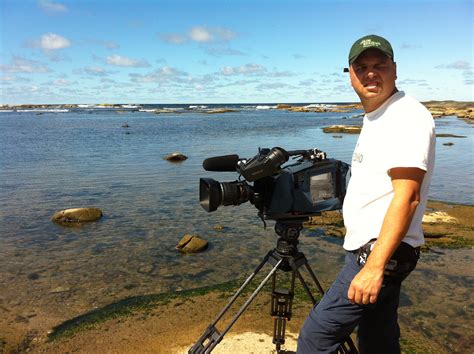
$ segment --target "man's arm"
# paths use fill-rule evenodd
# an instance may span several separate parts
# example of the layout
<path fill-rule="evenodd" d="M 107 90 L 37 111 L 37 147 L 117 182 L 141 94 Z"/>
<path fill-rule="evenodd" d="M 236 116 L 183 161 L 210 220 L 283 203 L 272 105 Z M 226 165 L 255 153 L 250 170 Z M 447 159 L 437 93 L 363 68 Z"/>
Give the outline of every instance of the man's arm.
<path fill-rule="evenodd" d="M 364 266 L 352 281 L 348 291 L 348 297 L 351 302 L 361 304 L 375 303 L 382 285 L 385 265 L 386 265 L 406 234 L 410 225 L 417 206 L 420 200 L 420 191 L 425 172 L 417 168 L 394 168 L 390 170 L 394 194 L 393 198 L 385 216 L 378 239 Z"/>

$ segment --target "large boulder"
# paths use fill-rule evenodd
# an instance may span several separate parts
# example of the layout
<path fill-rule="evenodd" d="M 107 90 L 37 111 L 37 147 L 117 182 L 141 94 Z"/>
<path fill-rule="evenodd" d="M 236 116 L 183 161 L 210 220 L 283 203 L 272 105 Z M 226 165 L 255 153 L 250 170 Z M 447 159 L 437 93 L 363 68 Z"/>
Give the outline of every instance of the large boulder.
<path fill-rule="evenodd" d="M 183 154 L 179 152 L 174 152 L 164 157 L 165 160 L 172 162 L 180 162 L 186 160 L 188 157 Z"/>
<path fill-rule="evenodd" d="M 185 253 L 196 253 L 204 250 L 208 248 L 208 243 L 207 241 L 202 239 L 197 235 L 191 235 L 187 234 L 183 236 L 183 237 L 178 243 L 176 247 L 180 252 Z"/>
<path fill-rule="evenodd" d="M 97 208 L 76 208 L 72 209 L 68 209 L 56 212 L 52 217 L 51 220 L 56 223 L 63 225 L 74 225 L 79 223 L 96 221 L 100 219 L 103 214 L 101 210 Z"/>

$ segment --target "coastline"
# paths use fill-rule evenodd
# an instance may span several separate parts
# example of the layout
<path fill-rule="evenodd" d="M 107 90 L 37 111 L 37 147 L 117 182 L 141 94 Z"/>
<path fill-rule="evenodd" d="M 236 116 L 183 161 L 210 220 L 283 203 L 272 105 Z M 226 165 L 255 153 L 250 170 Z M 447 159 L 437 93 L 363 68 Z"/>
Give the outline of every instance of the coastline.
<path fill-rule="evenodd" d="M 48 110 L 54 112 L 63 112 L 72 109 L 81 109 L 94 108 L 137 111 L 142 109 L 142 106 L 138 104 L 118 104 L 100 103 L 98 104 L 4 104 L 0 105 L 0 111 Z M 468 101 L 461 101 L 447 100 L 445 101 L 429 101 L 421 102 L 431 113 L 434 118 L 450 116 L 455 116 L 469 123 L 474 123 L 474 102 Z M 288 104 L 276 103 L 271 105 L 247 104 L 250 105 L 255 105 L 257 109 L 271 109 L 286 110 L 290 112 L 334 112 L 343 113 L 362 109 L 361 103 L 332 103 L 328 104 L 324 103 L 318 104 Z M 186 110 L 203 111 L 201 112 L 210 114 L 236 112 L 234 109 L 225 109 L 221 107 L 234 106 L 237 104 L 213 104 L 205 105 L 195 104 L 187 106 Z M 144 111 L 158 113 L 176 113 L 176 109 L 162 109 L 144 109 Z M 184 106 L 187 104 L 161 104 L 158 106 Z M 209 109 L 209 106 L 220 107 Z"/>
<path fill-rule="evenodd" d="M 161 353 L 185 353 L 187 348 L 193 344 L 242 282 L 243 278 L 212 286 L 161 294 L 146 294 L 124 299 L 90 311 L 65 321 L 57 318 L 55 327 L 33 329 L 30 323 L 14 335 L 0 339 L 0 352 L 62 353 L 67 352 L 117 352 L 136 353 L 146 351 Z M 408 278 L 406 287 L 432 287 L 429 281 L 425 285 L 424 274 L 432 274 L 442 264 L 459 254 L 458 264 L 451 267 L 442 266 L 449 279 L 460 279 L 470 273 L 470 253 L 474 244 L 474 206 L 430 201 L 425 216 L 435 216 L 423 224 L 427 237 L 427 242 L 416 274 Z M 438 328 L 436 317 L 431 311 L 436 311 L 436 305 L 430 307 L 423 303 L 426 290 L 421 294 L 409 288 L 408 296 L 404 294 L 401 301 L 400 318 L 402 333 L 402 348 L 404 352 L 430 352 L 449 353 L 449 345 L 462 352 L 472 345 L 472 339 L 465 338 L 443 345 L 442 341 L 433 340 L 433 332 L 447 330 Z M 244 350 L 242 345 L 254 341 L 253 348 L 259 353 L 267 353 L 274 347 L 271 343 L 273 321 L 269 315 L 270 294 L 267 286 L 226 336 L 221 348 L 232 348 L 238 351 Z M 297 286 L 293 310 L 293 317 L 286 327 L 290 337 L 287 349 L 293 351 L 298 331 L 312 305 L 301 288 Z M 341 220 L 329 214 L 312 220 L 306 228 L 309 237 L 318 236 L 331 242 L 341 236 Z M 413 312 L 424 321 L 424 327 L 419 327 L 411 316 Z M 4 330 L 8 323 L 1 323 L 0 333 L 9 333 Z M 246 290 L 241 300 L 246 299 L 251 290 Z M 459 314 L 462 309 L 451 304 Z M 463 314 L 469 318 L 470 307 Z M 449 338 L 450 328 L 445 337 Z M 420 300 L 411 301 L 412 297 Z M 256 345 L 263 345 L 260 350 Z M 440 297 L 434 293 L 434 298 Z M 340 247 L 337 243 L 333 247 Z"/>

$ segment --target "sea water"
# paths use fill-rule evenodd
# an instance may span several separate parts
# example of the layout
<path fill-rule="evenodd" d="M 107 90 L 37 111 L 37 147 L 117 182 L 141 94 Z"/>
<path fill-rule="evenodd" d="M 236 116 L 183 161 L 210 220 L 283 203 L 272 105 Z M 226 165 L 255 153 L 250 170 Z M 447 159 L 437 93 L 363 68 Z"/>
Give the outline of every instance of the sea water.
<path fill-rule="evenodd" d="M 206 110 L 220 106 L 171 106 L 175 113 L 157 114 L 150 112 L 157 106 L 143 106 L 141 111 L 134 109 L 109 109 L 88 107 L 63 111 L 0 112 L 0 281 L 3 289 L 0 293 L 0 305 L 14 310 L 43 312 L 57 318 L 67 318 L 128 296 L 177 290 L 222 282 L 249 273 L 276 241 L 271 222 L 266 230 L 257 216 L 257 211 L 249 202 L 237 207 L 220 207 L 216 212 L 207 213 L 199 206 L 198 195 L 199 177 L 210 177 L 223 182 L 235 181 L 237 173 L 213 173 L 202 170 L 202 161 L 207 157 L 237 153 L 242 158 L 255 156 L 258 148 L 279 146 L 288 150 L 318 148 L 332 157 L 349 163 L 358 135 L 323 133 L 322 127 L 336 124 L 361 125 L 361 111 L 309 113 L 298 113 L 275 109 L 275 104 L 229 106 L 237 111 L 223 114 L 205 114 Z M 435 172 L 429 198 L 448 202 L 473 204 L 473 139 L 472 126 L 454 117 L 436 119 L 437 132 L 461 135 L 466 138 L 438 138 Z M 305 237 L 304 232 L 300 244 L 323 281 L 330 281 L 342 258 L 339 242 L 323 237 Z M 50 218 L 57 210 L 91 206 L 101 208 L 105 215 L 100 221 L 79 227 L 62 227 L 51 222 Z M 174 247 L 184 234 L 197 234 L 209 241 L 211 247 L 205 253 L 183 256 Z M 163 156 L 178 150 L 190 158 L 179 164 L 164 161 Z M 223 231 L 214 230 L 215 225 L 223 226 Z M 453 146 L 442 145 L 453 141 Z"/>

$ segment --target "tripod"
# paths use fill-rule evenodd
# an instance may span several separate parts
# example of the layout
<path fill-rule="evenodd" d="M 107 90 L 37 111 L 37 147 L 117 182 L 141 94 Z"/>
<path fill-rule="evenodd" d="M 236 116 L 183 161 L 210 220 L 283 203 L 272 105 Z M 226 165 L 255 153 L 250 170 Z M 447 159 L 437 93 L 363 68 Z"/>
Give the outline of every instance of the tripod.
<path fill-rule="evenodd" d="M 300 272 L 301 266 L 306 269 L 321 295 L 323 295 L 324 291 L 310 266 L 304 254 L 297 249 L 298 239 L 303 223 L 306 219 L 276 221 L 275 232 L 279 237 L 276 248 L 268 252 L 262 261 L 245 281 L 193 346 L 189 350 L 188 354 L 198 354 L 211 353 L 251 303 L 268 281 L 272 278 L 271 314 L 274 319 L 273 342 L 275 344 L 277 353 L 282 353 L 281 346 L 285 341 L 286 322 L 291 319 L 296 276 L 298 278 L 306 293 L 314 305 L 317 302 L 310 289 Z M 217 330 L 216 325 L 252 280 L 268 262 L 274 266 L 250 296 L 241 307 L 227 325 L 221 332 Z M 278 270 L 285 272 L 291 272 L 290 289 L 276 289 L 276 274 Z M 359 353 L 349 336 L 339 347 L 338 354 Z"/>

